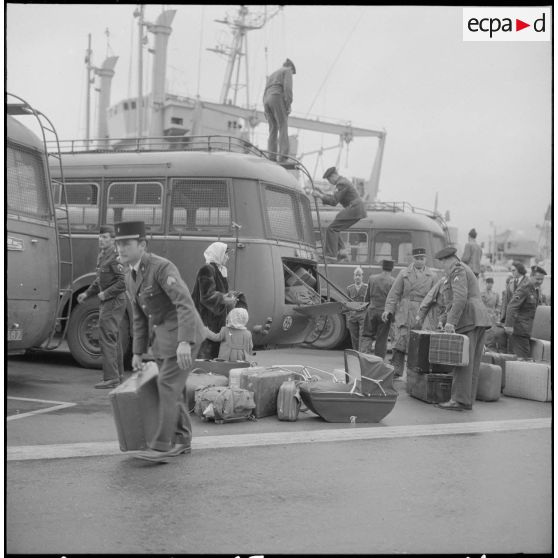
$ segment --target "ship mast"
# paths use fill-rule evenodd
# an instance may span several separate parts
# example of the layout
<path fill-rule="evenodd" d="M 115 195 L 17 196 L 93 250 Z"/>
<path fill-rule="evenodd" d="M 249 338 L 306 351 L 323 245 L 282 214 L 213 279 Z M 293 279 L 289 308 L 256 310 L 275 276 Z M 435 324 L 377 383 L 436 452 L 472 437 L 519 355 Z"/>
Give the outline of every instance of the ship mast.
<path fill-rule="evenodd" d="M 92 71 L 94 71 L 94 68 L 91 62 L 92 51 L 91 48 L 91 35 L 89 32 L 88 37 L 88 47 L 86 53 L 85 61 L 86 67 L 86 130 L 85 132 L 86 140 L 85 144 L 87 149 L 89 147 L 90 133 L 90 126 L 91 104 L 91 86 L 94 80 L 91 76 Z"/>

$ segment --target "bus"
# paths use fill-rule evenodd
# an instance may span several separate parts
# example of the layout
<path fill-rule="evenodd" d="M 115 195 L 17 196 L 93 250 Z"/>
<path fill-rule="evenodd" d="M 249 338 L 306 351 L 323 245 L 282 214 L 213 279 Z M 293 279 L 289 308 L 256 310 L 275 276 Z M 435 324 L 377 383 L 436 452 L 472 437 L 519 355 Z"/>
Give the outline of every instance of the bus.
<path fill-rule="evenodd" d="M 147 138 L 124 150 L 86 150 L 75 141 L 62 142 L 62 165 L 65 177 L 64 186 L 54 185 L 55 204 L 66 195 L 74 256 L 74 271 L 70 298 L 74 301 L 94 280 L 99 226 L 125 220 L 144 220 L 148 234 L 148 250 L 174 262 L 191 290 L 199 268 L 206 263 L 202 253 L 213 241 L 227 242 L 233 253 L 228 264 L 230 288 L 246 294 L 255 347 L 302 343 L 313 328 L 317 314 L 339 310 L 335 305 L 324 304 L 319 294 L 320 281 L 309 200 L 300 187 L 294 174 L 272 161 L 260 150 L 242 139 L 214 136 L 181 138 L 180 149 L 171 149 L 162 141 L 159 147 L 155 138 Z M 74 307 L 69 317 L 68 344 L 75 359 L 84 367 L 101 366 L 98 339 L 98 300 L 91 298 Z M 130 338 L 131 311 L 128 306 L 123 328 Z M 302 284 L 301 276 L 314 285 L 314 294 Z"/>
<path fill-rule="evenodd" d="M 57 318 L 64 282 L 71 273 L 71 249 L 68 236 L 63 231 L 64 220 L 56 218 L 46 146 L 46 138 L 57 133 L 48 118 L 19 97 L 8 93 L 6 128 L 6 155 L 7 303 L 7 354 L 24 354 L 28 349 L 37 348 L 54 349 L 63 337 L 65 322 Z M 41 139 L 17 118 L 31 116 L 27 123 L 41 130 Z M 59 253 L 64 246 L 70 261 L 62 260 Z M 60 213 L 64 211 L 65 199 L 59 199 Z"/>
<path fill-rule="evenodd" d="M 353 274 L 356 267 L 360 266 L 364 272 L 363 282 L 367 282 L 370 275 L 380 272 L 382 259 L 392 259 L 395 263 L 392 275 L 396 276 L 400 270 L 412 263 L 412 249 L 418 247 L 425 248 L 427 253 L 427 265 L 441 274 L 438 262 L 433 258 L 434 254 L 451 243 L 448 227 L 439 214 L 415 207 L 405 202 L 367 203 L 367 217 L 362 219 L 348 230 L 341 233 L 347 252 L 347 259 L 340 262 L 327 264 L 327 274 L 329 279 L 343 291 L 353 282 Z M 349 337 L 343 313 L 328 316 L 324 324 L 317 324 L 321 331 L 312 344 L 315 348 L 326 349 L 335 349 L 347 344 Z M 327 227 L 334 219 L 339 210 L 334 208 L 329 208 L 320 204 L 318 207 L 321 232 L 318 224 L 318 214 L 313 210 L 314 233 L 319 247 Z M 330 291 L 333 300 L 342 300 L 341 294 L 334 289 Z M 320 273 L 325 273 L 325 266 L 322 262 L 318 268 Z M 322 284 L 322 292 L 326 286 Z"/>

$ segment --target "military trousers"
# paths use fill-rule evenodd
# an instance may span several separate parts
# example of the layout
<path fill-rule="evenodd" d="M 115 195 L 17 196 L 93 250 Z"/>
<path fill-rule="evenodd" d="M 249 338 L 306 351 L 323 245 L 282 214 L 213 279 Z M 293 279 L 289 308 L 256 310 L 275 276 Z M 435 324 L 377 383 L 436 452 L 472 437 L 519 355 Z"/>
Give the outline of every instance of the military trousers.
<path fill-rule="evenodd" d="M 510 341 L 511 349 L 515 355 L 519 358 L 525 359 L 529 359 L 531 355 L 530 338 L 527 336 L 522 336 L 511 334 Z"/>
<path fill-rule="evenodd" d="M 186 380 L 194 365 L 183 371 L 178 365 L 177 356 L 166 358 L 160 358 L 156 360 L 159 370 L 157 381 L 159 401 L 158 406 L 158 426 L 155 436 L 149 444 L 149 448 L 160 451 L 169 451 L 175 444 L 189 444 L 192 437 L 192 428 L 186 402 Z M 191 348 L 193 362 L 199 351 L 199 344 Z"/>
<path fill-rule="evenodd" d="M 349 317 L 347 320 L 347 328 L 349 331 L 351 339 L 351 345 L 354 350 L 360 351 L 360 347 L 362 335 L 364 320 L 364 314 L 359 316 Z"/>
<path fill-rule="evenodd" d="M 103 380 L 115 380 L 123 376 L 124 369 L 123 364 L 122 340 L 120 334 L 120 328 L 126 309 L 126 293 L 121 293 L 116 297 L 105 301 L 101 301 L 99 309 L 99 341 L 102 359 L 103 375 Z"/>
<path fill-rule="evenodd" d="M 272 154 L 279 153 L 280 156 L 288 155 L 289 151 L 288 124 L 288 116 L 286 104 L 281 94 L 270 94 L 264 100 L 264 112 L 269 126 L 268 149 Z M 272 155 L 272 159 L 275 159 L 276 155 Z"/>
<path fill-rule="evenodd" d="M 372 340 L 375 339 L 374 355 L 385 358 L 387 350 L 387 345 L 391 324 L 391 319 L 386 324 L 382 319 L 382 314 L 384 309 L 375 308 L 368 309 L 364 320 L 362 348 L 362 352 L 372 353 L 371 348 Z"/>
<path fill-rule="evenodd" d="M 463 405 L 472 407 L 475 401 L 478 382 L 481 359 L 484 347 L 484 341 L 486 329 L 483 327 L 477 327 L 465 333 L 469 339 L 469 365 L 455 368 L 453 374 L 453 378 L 451 395 L 451 399 Z"/>
<path fill-rule="evenodd" d="M 362 218 L 348 218 L 341 215 L 343 212 L 342 210 L 335 218 L 333 222 L 326 228 L 325 251 L 325 256 L 337 258 L 338 252 L 345 249 L 345 245 L 339 233 L 342 231 L 347 230 Z"/>

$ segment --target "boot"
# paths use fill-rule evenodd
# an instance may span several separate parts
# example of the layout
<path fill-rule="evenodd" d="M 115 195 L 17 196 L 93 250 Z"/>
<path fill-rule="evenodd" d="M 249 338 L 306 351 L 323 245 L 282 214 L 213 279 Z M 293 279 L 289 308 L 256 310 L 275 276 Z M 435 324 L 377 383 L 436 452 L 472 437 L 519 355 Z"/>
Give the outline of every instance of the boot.
<path fill-rule="evenodd" d="M 394 368 L 394 378 L 398 378 L 402 377 L 404 372 L 405 358 L 405 353 L 397 349 L 393 349 L 393 353 L 391 363 Z"/>

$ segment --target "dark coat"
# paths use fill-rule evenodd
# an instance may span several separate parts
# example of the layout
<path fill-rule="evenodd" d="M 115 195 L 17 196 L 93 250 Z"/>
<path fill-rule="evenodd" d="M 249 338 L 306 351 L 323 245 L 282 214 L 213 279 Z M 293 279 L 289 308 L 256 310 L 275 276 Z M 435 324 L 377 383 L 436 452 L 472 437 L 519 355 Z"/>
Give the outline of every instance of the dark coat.
<path fill-rule="evenodd" d="M 124 278 L 124 268 L 117 258 L 117 253 L 115 249 L 100 252 L 97 259 L 96 273 L 96 277 L 94 281 L 85 292 L 87 298 L 97 295 L 103 291 L 103 300 L 106 301 L 117 297 L 126 292 L 126 286 Z"/>
<path fill-rule="evenodd" d="M 333 195 L 325 195 L 322 200 L 324 204 L 334 206 L 338 204 L 342 205 L 344 209 L 338 214 L 338 218 L 349 219 L 361 219 L 367 216 L 366 210 L 363 202 L 358 192 L 351 182 L 346 177 L 339 177 L 336 183 L 336 190 Z"/>
<path fill-rule="evenodd" d="M 513 328 L 513 334 L 517 336 L 526 337 L 530 337 L 537 306 L 541 303 L 539 292 L 529 280 L 515 290 L 514 294 L 507 308 L 505 325 Z"/>

